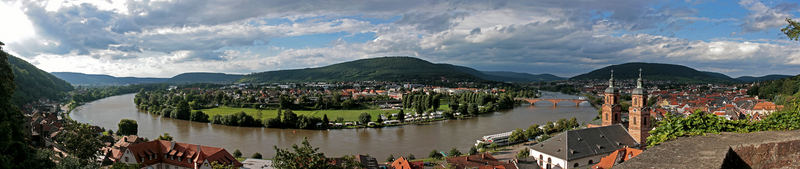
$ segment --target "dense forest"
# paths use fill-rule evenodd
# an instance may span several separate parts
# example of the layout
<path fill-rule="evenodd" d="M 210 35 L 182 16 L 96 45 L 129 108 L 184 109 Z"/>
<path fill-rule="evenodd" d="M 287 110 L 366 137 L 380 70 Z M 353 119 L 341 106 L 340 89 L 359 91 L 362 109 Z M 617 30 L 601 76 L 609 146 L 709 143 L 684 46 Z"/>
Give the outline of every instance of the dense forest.
<path fill-rule="evenodd" d="M 41 98 L 56 99 L 60 99 L 67 95 L 66 93 L 74 88 L 69 83 L 39 69 L 27 62 L 21 59 L 11 55 L 3 51 L 0 51 L 0 55 L 3 55 L 4 59 L 9 65 L 15 77 L 14 82 L 16 86 L 25 86 L 16 88 L 13 97 L 13 104 L 20 105 L 37 100 Z"/>
<path fill-rule="evenodd" d="M 570 78 L 572 80 L 606 80 L 610 78 L 611 70 L 614 70 L 614 77 L 617 79 L 634 79 L 638 78 L 638 73 L 639 69 L 643 69 L 642 74 L 649 80 L 659 80 L 679 82 L 690 83 L 729 83 L 738 82 L 738 81 L 722 74 L 711 72 L 704 72 L 696 70 L 692 68 L 680 65 L 653 63 L 645 63 L 635 62 L 616 65 L 612 65 L 583 74 Z"/>
<path fill-rule="evenodd" d="M 769 99 L 779 104 L 783 104 L 788 100 L 786 99 L 791 99 L 792 95 L 796 93 L 800 90 L 800 75 L 797 76 L 775 80 L 770 81 L 762 82 L 752 87 L 748 90 L 748 94 L 751 95 L 758 96 L 763 99 Z"/>

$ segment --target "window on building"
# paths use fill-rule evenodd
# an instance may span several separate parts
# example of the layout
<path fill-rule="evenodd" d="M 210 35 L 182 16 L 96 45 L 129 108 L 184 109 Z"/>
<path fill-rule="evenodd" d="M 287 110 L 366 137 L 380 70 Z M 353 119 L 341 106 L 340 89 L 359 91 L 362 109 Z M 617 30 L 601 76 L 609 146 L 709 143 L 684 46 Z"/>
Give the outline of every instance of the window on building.
<path fill-rule="evenodd" d="M 125 162 L 129 162 L 129 157 L 125 157 L 124 160 Z"/>
<path fill-rule="evenodd" d="M 589 165 L 593 164 L 593 160 L 589 160 L 588 162 L 588 166 Z"/>

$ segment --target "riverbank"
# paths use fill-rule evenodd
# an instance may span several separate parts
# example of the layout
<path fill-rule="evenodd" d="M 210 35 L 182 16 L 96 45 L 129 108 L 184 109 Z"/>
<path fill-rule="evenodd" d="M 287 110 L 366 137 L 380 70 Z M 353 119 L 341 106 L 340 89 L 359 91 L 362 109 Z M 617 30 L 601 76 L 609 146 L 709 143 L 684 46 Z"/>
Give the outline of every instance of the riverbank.
<path fill-rule="evenodd" d="M 220 147 L 231 151 L 238 149 L 247 155 L 259 152 L 265 157 L 275 156 L 273 145 L 282 148 L 290 147 L 306 138 L 314 145 L 319 145 L 320 151 L 330 156 L 351 155 L 355 153 L 371 155 L 382 161 L 391 154 L 395 156 L 413 154 L 421 158 L 427 156 L 432 149 L 448 150 L 455 146 L 462 152 L 468 152 L 470 146 L 474 145 L 476 140 L 486 135 L 495 134 L 501 131 L 509 131 L 535 124 L 543 124 L 565 118 L 577 117 L 579 122 L 587 122 L 596 116 L 596 110 L 584 104 L 578 107 L 568 105 L 555 107 L 548 105 L 519 105 L 510 110 L 484 114 L 459 120 L 447 120 L 391 127 L 360 129 L 314 130 L 264 128 L 227 126 L 174 119 L 139 111 L 133 101 L 133 94 L 110 97 L 85 104 L 72 111 L 71 118 L 82 123 L 87 123 L 117 131 L 119 119 L 130 119 L 138 121 L 138 135 L 142 137 L 156 138 L 164 133 L 169 133 L 176 141 Z M 573 98 L 578 96 L 551 93 L 548 97 L 559 98 Z"/>

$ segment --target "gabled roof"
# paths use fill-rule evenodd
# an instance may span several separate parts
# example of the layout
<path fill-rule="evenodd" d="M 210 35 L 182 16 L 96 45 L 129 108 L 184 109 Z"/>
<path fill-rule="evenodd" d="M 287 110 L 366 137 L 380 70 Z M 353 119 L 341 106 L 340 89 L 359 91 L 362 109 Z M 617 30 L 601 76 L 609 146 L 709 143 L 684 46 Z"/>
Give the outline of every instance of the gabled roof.
<path fill-rule="evenodd" d="M 590 156 L 606 154 L 624 147 L 639 147 L 638 143 L 630 136 L 625 128 L 620 124 L 614 124 L 614 125 L 591 128 L 580 129 L 563 132 L 545 141 L 531 147 L 533 150 L 559 158 L 567 160 L 572 160 Z"/>
<path fill-rule="evenodd" d="M 193 144 L 173 142 L 160 140 L 153 141 L 129 145 L 128 149 L 135 157 L 136 162 L 146 165 L 144 166 L 160 163 L 165 163 L 192 168 L 196 164 L 201 164 L 206 160 L 209 162 L 216 161 L 222 164 L 232 164 L 235 166 L 243 166 L 233 156 L 224 149 L 216 147 L 212 147 Z M 180 157 L 175 160 L 164 158 L 165 153 L 167 155 Z M 155 159 L 148 159 L 151 155 L 155 155 Z M 176 160 L 181 158 L 181 161 Z"/>
<path fill-rule="evenodd" d="M 480 153 L 482 154 L 477 154 L 466 156 L 450 157 L 446 159 L 447 163 L 452 165 L 456 168 L 477 168 L 481 169 L 485 168 L 494 169 L 516 169 L 514 164 L 506 162 L 502 162 L 498 160 L 488 153 Z"/>
<path fill-rule="evenodd" d="M 642 150 L 631 148 L 626 147 L 615 151 L 610 154 L 609 155 L 602 158 L 599 163 L 592 166 L 592 169 L 609 169 L 613 167 L 615 165 L 631 159 L 637 156 L 642 153 Z"/>

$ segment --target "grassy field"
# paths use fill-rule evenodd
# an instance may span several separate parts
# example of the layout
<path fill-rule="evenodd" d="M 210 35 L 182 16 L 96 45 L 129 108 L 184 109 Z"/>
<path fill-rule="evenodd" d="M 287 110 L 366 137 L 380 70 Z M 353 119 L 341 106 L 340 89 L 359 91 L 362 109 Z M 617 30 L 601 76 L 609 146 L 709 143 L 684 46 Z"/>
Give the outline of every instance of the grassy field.
<path fill-rule="evenodd" d="M 364 112 L 369 113 L 372 117 L 372 121 L 376 120 L 380 114 L 384 114 L 385 116 L 389 116 L 394 113 L 398 113 L 400 110 L 391 110 L 369 109 L 365 109 L 363 110 L 315 110 L 311 111 L 305 110 L 292 110 L 295 114 L 301 115 L 318 117 L 322 118 L 326 114 L 331 121 L 335 121 L 338 117 L 342 117 L 346 121 L 357 121 L 360 114 Z M 275 118 L 277 115 L 277 110 L 261 110 L 249 108 L 216 107 L 218 108 L 206 109 L 201 110 L 211 118 L 215 115 L 223 115 L 232 114 L 240 112 L 244 112 L 249 115 L 264 120 L 271 118 Z"/>

